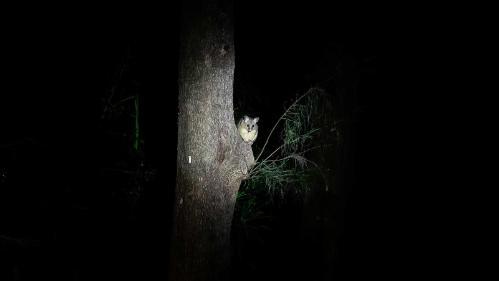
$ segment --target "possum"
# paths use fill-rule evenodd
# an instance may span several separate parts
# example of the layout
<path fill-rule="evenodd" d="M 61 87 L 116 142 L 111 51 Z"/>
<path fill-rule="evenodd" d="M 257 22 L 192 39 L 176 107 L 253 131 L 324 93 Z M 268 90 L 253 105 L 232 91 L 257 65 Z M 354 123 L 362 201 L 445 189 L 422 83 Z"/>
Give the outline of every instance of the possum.
<path fill-rule="evenodd" d="M 257 123 L 259 119 L 259 117 L 251 118 L 247 116 L 243 116 L 238 123 L 238 129 L 239 133 L 244 141 L 247 143 L 252 144 L 256 140 L 258 133 L 258 127 Z"/>

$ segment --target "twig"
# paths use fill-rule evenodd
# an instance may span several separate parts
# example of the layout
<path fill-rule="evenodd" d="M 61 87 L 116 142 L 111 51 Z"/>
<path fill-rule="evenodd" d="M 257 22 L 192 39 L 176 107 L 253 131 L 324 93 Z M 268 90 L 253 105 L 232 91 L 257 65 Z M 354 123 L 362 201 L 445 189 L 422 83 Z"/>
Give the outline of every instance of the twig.
<path fill-rule="evenodd" d="M 329 188 L 328 185 L 326 178 L 323 173 L 321 169 L 318 164 L 317 164 L 313 161 L 309 160 L 305 158 L 304 159 L 304 160 L 313 164 L 319 172 L 324 182 L 325 186 L 325 190 L 328 191 Z"/>
<path fill-rule="evenodd" d="M 293 155 L 289 155 L 285 157 L 278 159 L 271 160 L 267 161 L 271 156 L 285 145 L 286 144 L 283 144 L 275 150 L 267 157 L 259 163 L 253 167 L 253 168 L 248 175 L 249 176 L 254 175 L 257 171 L 258 170 L 257 168 L 264 163 L 269 162 L 275 162 L 284 160 L 293 157 Z M 312 147 L 301 152 L 294 154 L 299 154 L 297 155 L 303 154 L 314 149 L 320 148 L 322 147 L 332 145 L 330 144 L 323 144 L 325 145 L 320 145 Z M 310 160 L 305 159 L 305 160 L 310 161 Z"/>
<path fill-rule="evenodd" d="M 255 161 L 255 163 L 258 162 L 259 159 L 264 151 L 267 144 L 272 134 L 276 128 L 279 123 L 284 117 L 292 107 L 293 107 L 303 98 L 309 94 L 312 93 L 312 90 L 317 90 L 317 88 L 310 88 L 306 93 L 301 96 L 290 106 L 287 109 L 281 116 L 275 124 L 271 131 L 270 132 L 260 152 Z"/>
<path fill-rule="evenodd" d="M 35 246 L 39 244 L 40 242 L 39 240 L 25 239 L 20 238 L 16 238 L 4 235 L 0 235 L 0 241 L 3 240 L 10 244 L 15 244 L 19 246 Z"/>
<path fill-rule="evenodd" d="M 264 163 L 273 155 L 279 150 L 285 146 L 287 144 L 283 144 L 280 146 L 272 152 L 272 153 L 259 163 L 256 160 L 255 163 L 257 163 L 251 170 L 248 176 L 251 176 L 253 171 L 258 170 L 255 168 L 257 168 Z M 292 141 L 293 142 L 299 139 L 300 137 Z M 260 157 L 260 156 L 261 155 L 257 156 Z M 258 158 L 257 159 L 258 161 Z"/>
<path fill-rule="evenodd" d="M 282 161 L 289 158 L 293 158 L 295 154 L 296 155 L 300 155 L 305 153 L 314 149 L 321 148 L 325 146 L 329 146 L 332 144 L 323 144 L 325 145 L 320 145 L 313 147 L 312 147 L 301 152 L 295 153 L 279 159 L 270 160 L 267 162 L 273 162 Z"/>

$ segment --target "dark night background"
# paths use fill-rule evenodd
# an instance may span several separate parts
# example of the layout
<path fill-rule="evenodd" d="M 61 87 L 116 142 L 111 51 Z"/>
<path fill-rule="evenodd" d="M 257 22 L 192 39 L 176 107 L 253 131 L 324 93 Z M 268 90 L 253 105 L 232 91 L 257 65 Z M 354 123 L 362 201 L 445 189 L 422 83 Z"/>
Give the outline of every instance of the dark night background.
<path fill-rule="evenodd" d="M 67 7 L 65 12 L 15 11 L 16 22 L 7 25 L 2 48 L 2 89 L 0 104 L 0 177 L 0 280 L 158 280 L 167 278 L 168 241 L 171 224 L 171 203 L 175 184 L 179 5 L 167 3 L 161 7 L 118 6 L 104 9 Z M 385 168 L 392 156 L 387 150 L 388 122 L 383 88 L 380 83 L 380 65 L 384 63 L 381 53 L 392 50 L 384 36 L 383 16 L 367 6 L 352 7 L 320 4 L 310 2 L 271 4 L 267 1 L 239 1 L 235 7 L 235 103 L 244 105 L 250 114 L 261 116 L 261 127 L 269 127 L 285 109 L 284 105 L 311 86 L 321 85 L 334 94 L 335 88 L 347 91 L 341 110 L 351 117 L 349 149 L 343 170 L 344 178 L 339 199 L 332 199 L 322 215 L 336 218 L 332 238 L 318 227 L 313 230 L 303 228 L 301 208 L 286 202 L 275 207 L 276 223 L 264 243 L 246 259 L 262 261 L 245 265 L 245 259 L 234 261 L 236 280 L 264 279 L 289 280 L 352 280 L 363 277 L 395 277 L 405 266 L 402 253 L 407 242 L 400 238 L 404 220 L 395 207 L 404 204 L 398 193 L 387 193 L 388 186 L 392 183 Z M 122 97 L 139 94 L 143 145 L 143 154 L 131 154 L 129 118 L 102 119 L 105 101 L 113 88 Z M 141 160 L 145 162 L 142 173 L 150 173 L 147 183 L 133 177 Z M 335 244 L 334 254 L 323 247 Z"/>

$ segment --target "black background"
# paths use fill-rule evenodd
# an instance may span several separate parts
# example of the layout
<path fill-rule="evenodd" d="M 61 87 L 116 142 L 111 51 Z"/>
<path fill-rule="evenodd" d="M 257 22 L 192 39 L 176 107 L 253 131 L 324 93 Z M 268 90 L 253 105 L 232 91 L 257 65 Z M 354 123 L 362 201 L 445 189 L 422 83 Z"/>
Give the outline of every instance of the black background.
<path fill-rule="evenodd" d="M 170 204 L 175 183 L 178 43 L 180 9 L 178 3 L 168 4 L 152 7 L 120 4 L 113 7 L 72 7 L 13 9 L 10 17 L 5 19 L 2 49 L 2 89 L 0 104 L 0 144 L 25 143 L 14 158 L 6 152 L 0 156 L 2 165 L 9 168 L 9 180 L 14 184 L 2 186 L 1 194 L 0 235 L 31 241 L 21 247 L 4 242 L 0 251 L 2 275 L 10 276 L 14 264 L 20 264 L 21 280 L 39 280 L 46 276 L 53 280 L 156 280 L 167 277 L 168 237 L 171 225 Z M 348 199 L 344 215 L 344 228 L 340 237 L 338 253 L 334 260 L 323 260 L 324 265 L 312 267 L 318 272 L 310 273 L 306 255 L 301 257 L 303 268 L 298 270 L 279 260 L 269 276 L 285 278 L 298 277 L 330 278 L 328 267 L 335 267 L 337 280 L 351 280 L 363 277 L 405 277 L 417 274 L 410 263 L 418 243 L 405 238 L 410 215 L 405 213 L 416 179 L 403 176 L 400 161 L 407 147 L 397 141 L 402 137 L 405 98 L 388 94 L 381 68 L 389 60 L 383 55 L 390 53 L 401 64 L 409 60 L 404 52 L 397 50 L 407 29 L 394 29 L 395 21 L 383 11 L 385 7 L 329 5 L 310 2 L 296 3 L 269 3 L 265 1 L 240 2 L 235 5 L 236 66 L 235 99 L 245 101 L 251 113 L 273 121 L 283 109 L 283 104 L 311 86 L 328 79 L 341 61 L 347 77 L 359 78 L 356 105 L 363 109 L 355 128 L 352 181 L 348 187 Z M 100 169 L 106 166 L 110 143 L 104 136 L 101 120 L 101 101 L 116 80 L 116 74 L 126 57 L 131 77 L 136 83 L 144 104 L 143 127 L 148 163 L 158 171 L 155 184 L 145 192 L 139 218 L 129 222 L 123 212 L 127 209 L 111 198 L 112 184 L 101 177 Z M 282 253 L 283 257 L 301 247 L 290 240 Z"/>

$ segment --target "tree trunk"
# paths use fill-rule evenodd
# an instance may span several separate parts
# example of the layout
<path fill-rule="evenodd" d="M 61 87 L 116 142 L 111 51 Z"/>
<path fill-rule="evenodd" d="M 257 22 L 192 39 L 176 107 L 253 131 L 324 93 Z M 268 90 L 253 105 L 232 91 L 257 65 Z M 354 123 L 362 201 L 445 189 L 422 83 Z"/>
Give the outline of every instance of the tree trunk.
<path fill-rule="evenodd" d="M 255 163 L 250 145 L 244 143 L 237 132 L 233 114 L 234 49 L 232 19 L 232 5 L 218 1 L 190 1 L 184 5 L 183 15 L 179 69 L 179 104 L 177 158 L 177 177 L 172 244 L 170 259 L 170 279 L 175 281 L 186 280 L 228 280 L 230 256 L 230 232 L 237 191 L 250 166 Z"/>

